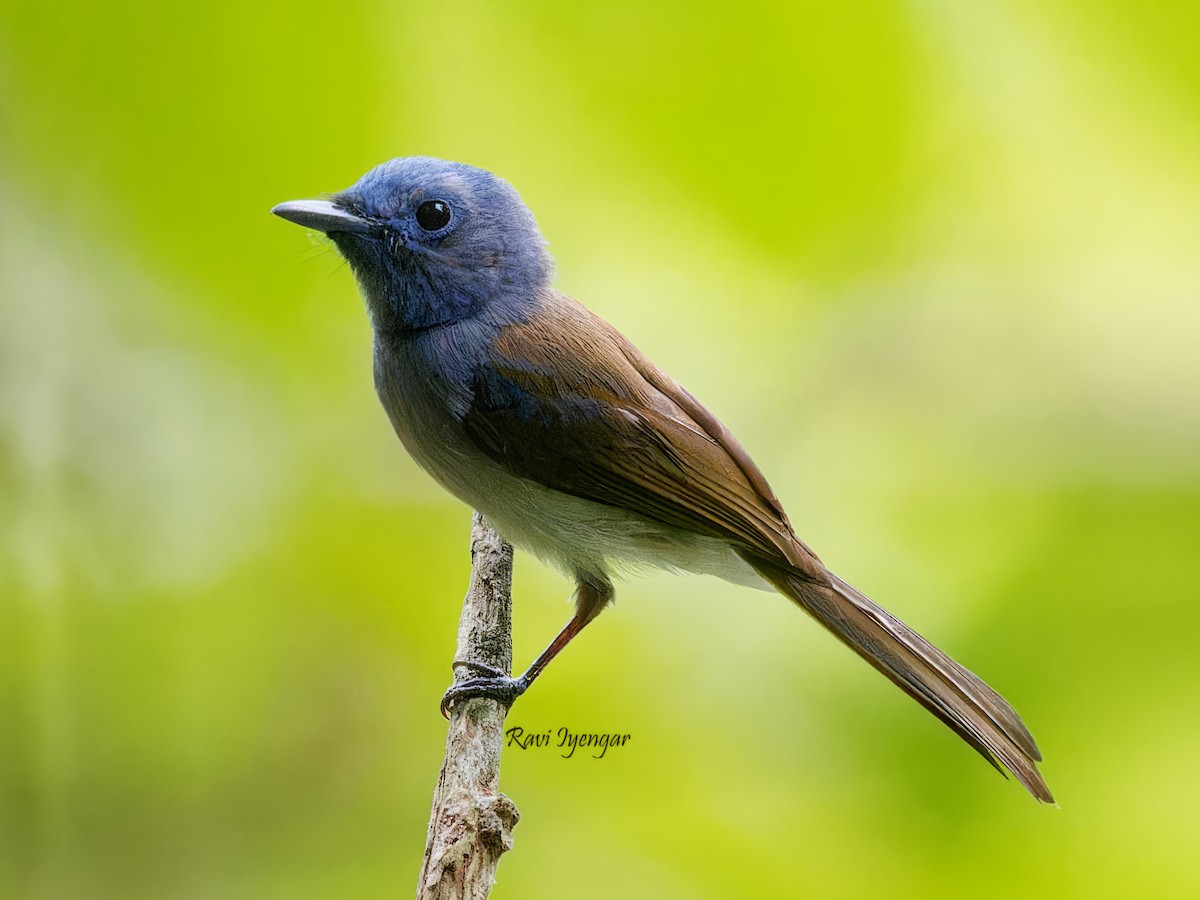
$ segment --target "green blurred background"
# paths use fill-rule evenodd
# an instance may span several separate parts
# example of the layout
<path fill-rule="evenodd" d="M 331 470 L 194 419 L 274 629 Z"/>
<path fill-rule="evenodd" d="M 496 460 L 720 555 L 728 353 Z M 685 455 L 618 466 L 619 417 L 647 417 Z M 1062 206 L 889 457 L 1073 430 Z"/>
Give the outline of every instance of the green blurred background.
<path fill-rule="evenodd" d="M 7 1 L 0 13 L 0 881 L 1 898 L 368 898 L 412 893 L 446 727 L 439 716 L 466 575 L 470 511 L 440 492 L 403 454 L 371 392 L 367 324 L 349 274 L 329 248 L 267 213 L 274 203 L 340 189 L 389 156 L 431 154 L 475 163 L 508 177 L 535 211 L 559 261 L 558 285 L 609 319 L 716 411 L 753 452 L 807 539 L 833 567 L 1003 690 L 1037 734 L 1060 809 L 1040 807 L 783 600 L 707 579 L 639 579 L 512 712 L 514 726 L 632 733 L 632 742 L 600 759 L 508 750 L 501 785 L 524 813 L 494 897 L 1176 897 L 1200 895 L 1197 548 L 1200 543 L 1200 64 L 1195 3 L 1044 0 L 736 4 L 712 13 L 685 3 L 211 3 L 182 5 Z M 516 657 L 523 665 L 567 618 L 567 583 L 518 555 Z"/>

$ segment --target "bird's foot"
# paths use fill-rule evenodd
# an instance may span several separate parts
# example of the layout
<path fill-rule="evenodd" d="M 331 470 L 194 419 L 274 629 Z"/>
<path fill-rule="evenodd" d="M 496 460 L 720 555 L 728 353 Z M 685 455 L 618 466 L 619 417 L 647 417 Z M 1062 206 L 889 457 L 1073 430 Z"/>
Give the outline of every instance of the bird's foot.
<path fill-rule="evenodd" d="M 455 668 L 467 668 L 482 674 L 451 686 L 443 696 L 440 707 L 443 716 L 449 719 L 449 710 L 456 702 L 473 698 L 486 698 L 494 700 L 510 708 L 517 698 L 528 689 L 530 682 L 525 676 L 513 677 L 507 675 L 499 669 L 479 663 L 465 661 L 454 663 Z"/>

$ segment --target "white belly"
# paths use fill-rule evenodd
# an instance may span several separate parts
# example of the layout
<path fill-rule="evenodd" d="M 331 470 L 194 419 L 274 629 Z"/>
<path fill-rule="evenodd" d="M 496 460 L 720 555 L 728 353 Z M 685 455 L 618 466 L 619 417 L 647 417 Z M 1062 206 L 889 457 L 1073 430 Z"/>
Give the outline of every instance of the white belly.
<path fill-rule="evenodd" d="M 722 541 L 650 521 L 635 513 L 554 491 L 528 480 L 516 478 L 497 469 L 485 476 L 483 484 L 461 485 L 451 491 L 484 514 L 505 538 L 573 577 L 584 572 L 600 575 L 629 574 L 646 568 L 714 575 L 728 581 L 769 591 L 775 590 Z"/>

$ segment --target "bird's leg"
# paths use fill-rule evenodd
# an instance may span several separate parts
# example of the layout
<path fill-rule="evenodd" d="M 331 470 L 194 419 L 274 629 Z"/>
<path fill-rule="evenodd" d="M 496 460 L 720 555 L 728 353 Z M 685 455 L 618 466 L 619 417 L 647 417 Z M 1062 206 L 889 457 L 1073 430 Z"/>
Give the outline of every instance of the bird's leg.
<path fill-rule="evenodd" d="M 441 713 L 448 718 L 448 709 L 458 701 L 476 697 L 486 697 L 511 707 L 517 698 L 523 694 L 551 661 L 611 601 L 614 591 L 607 579 L 601 581 L 590 576 L 587 580 L 579 579 L 576 592 L 576 614 L 522 675 L 514 678 L 493 667 L 469 661 L 455 661 L 453 668 L 467 668 L 482 674 L 450 687 L 442 698 Z"/>

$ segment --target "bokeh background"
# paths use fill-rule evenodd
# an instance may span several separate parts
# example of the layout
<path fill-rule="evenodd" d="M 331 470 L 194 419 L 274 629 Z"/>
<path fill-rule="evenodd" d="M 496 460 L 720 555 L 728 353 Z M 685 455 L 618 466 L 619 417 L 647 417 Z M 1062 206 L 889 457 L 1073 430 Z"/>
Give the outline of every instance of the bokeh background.
<path fill-rule="evenodd" d="M 469 510 L 443 494 L 404 456 L 371 392 L 367 323 L 349 273 L 328 247 L 267 213 L 274 203 L 340 189 L 389 156 L 429 153 L 482 165 L 510 179 L 535 211 L 559 261 L 558 285 L 609 319 L 716 411 L 755 454 L 805 537 L 832 566 L 1003 690 L 1037 734 L 1060 809 L 1040 807 L 783 600 L 707 579 L 639 579 L 512 712 L 513 726 L 632 734 L 603 760 L 509 749 L 501 785 L 524 813 L 494 897 L 1179 897 L 1200 895 L 1197 551 L 1200 544 L 1200 17 L 1193 3 L 1042 0 L 694 4 L 482 2 L 102 4 L 6 0 L 0 29 L 0 898 L 360 898 L 410 895 L 445 733 L 439 714 L 468 567 Z M 527 662 L 566 619 L 568 584 L 518 555 L 516 658 Z"/>

